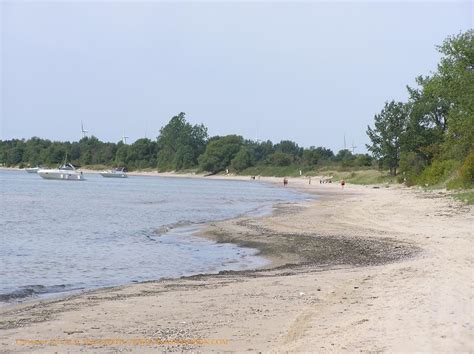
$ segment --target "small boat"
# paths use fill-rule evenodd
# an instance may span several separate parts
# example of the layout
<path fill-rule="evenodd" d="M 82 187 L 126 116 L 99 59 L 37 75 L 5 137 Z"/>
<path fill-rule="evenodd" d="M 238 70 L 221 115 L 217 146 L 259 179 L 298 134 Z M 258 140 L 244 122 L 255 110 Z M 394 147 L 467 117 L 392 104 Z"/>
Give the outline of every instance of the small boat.
<path fill-rule="evenodd" d="M 112 178 L 126 178 L 128 177 L 126 173 L 124 168 L 115 168 L 115 169 L 104 171 L 100 173 L 103 177 Z"/>
<path fill-rule="evenodd" d="M 66 163 L 57 169 L 39 169 L 37 172 L 41 177 L 45 179 L 68 180 L 77 180 L 81 181 L 86 179 L 85 178 L 82 172 L 76 170 L 76 169 L 71 163 Z"/>
<path fill-rule="evenodd" d="M 25 171 L 28 173 L 37 173 L 39 171 L 40 167 L 32 167 L 30 168 L 25 168 Z"/>

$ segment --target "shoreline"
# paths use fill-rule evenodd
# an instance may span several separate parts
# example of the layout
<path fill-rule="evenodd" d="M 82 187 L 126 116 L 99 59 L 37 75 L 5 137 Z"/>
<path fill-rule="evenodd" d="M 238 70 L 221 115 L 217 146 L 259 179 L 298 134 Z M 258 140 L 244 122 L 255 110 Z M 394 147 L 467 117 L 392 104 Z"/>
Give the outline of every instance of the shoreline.
<path fill-rule="evenodd" d="M 252 180 L 250 175 L 223 174 L 207 175 L 203 173 L 185 173 L 169 172 L 147 171 L 132 171 L 127 173 L 128 176 L 148 177 L 177 178 L 197 179 L 218 180 L 231 180 L 240 181 L 263 182 L 267 182 L 281 184 L 283 180 L 283 177 L 267 176 L 261 176 L 258 179 Z M 77 169 L 87 174 L 100 174 L 103 170 L 95 170 L 80 168 Z M 13 167 L 0 167 L 0 170 L 11 171 L 24 171 L 24 169 Z M 305 175 L 300 177 L 292 177 L 292 179 L 306 179 Z M 315 180 L 324 176 L 310 176 Z"/>
<path fill-rule="evenodd" d="M 242 270 L 230 270 L 224 269 L 220 271 L 210 271 L 205 273 L 201 273 L 182 276 L 157 278 L 144 281 L 134 282 L 117 285 L 111 285 L 80 289 L 75 289 L 53 292 L 49 292 L 41 293 L 31 297 L 13 297 L 13 301 L 7 301 L 0 303 L 0 309 L 10 308 L 15 306 L 39 304 L 45 302 L 61 300 L 72 297 L 106 289 L 117 289 L 124 287 L 150 282 L 159 282 L 163 280 L 172 280 L 188 278 L 205 275 L 211 276 L 219 274 L 221 272 L 251 272 L 255 270 L 267 269 L 276 267 L 274 264 L 276 261 L 275 257 L 263 256 L 260 249 L 250 246 L 239 244 L 236 241 L 219 239 L 206 232 L 215 223 L 229 222 L 247 217 L 254 218 L 260 218 L 271 216 L 281 203 L 288 204 L 296 203 L 296 201 L 263 204 L 264 211 L 260 210 L 260 207 L 224 220 L 216 220 L 203 223 L 192 224 L 177 222 L 169 225 L 165 225 L 155 230 L 156 237 L 174 233 L 182 228 L 188 228 L 193 227 L 198 229 L 187 232 L 187 236 L 203 238 L 216 243 L 228 243 L 240 248 L 243 248 L 256 253 L 249 257 L 261 258 L 261 263 L 266 263 L 254 269 L 244 260 L 241 261 L 242 265 Z M 210 176 L 190 174 L 182 174 L 177 176 L 173 173 L 136 172 L 130 175 L 135 176 L 171 178 L 207 179 L 237 181 L 255 182 L 244 176 L 236 176 L 232 175 L 226 176 L 221 175 L 217 176 Z M 275 187 L 277 183 L 274 177 L 268 178 L 259 182 Z M 6 170 L 20 172 L 25 170 L 18 168 L 10 168 L 0 167 L 0 170 Z M 94 174 L 99 174 L 99 171 L 91 170 L 83 170 L 84 172 Z M 312 195 L 304 191 L 295 190 L 296 192 L 304 194 L 309 197 Z"/>
<path fill-rule="evenodd" d="M 230 340 L 226 345 L 152 345 L 134 348 L 213 350 L 298 350 L 344 351 L 363 350 L 392 351 L 409 350 L 468 351 L 473 349 L 472 320 L 468 309 L 472 307 L 471 265 L 473 209 L 436 194 L 398 187 L 376 189 L 350 185 L 343 191 L 336 185 L 307 185 L 305 179 L 290 179 L 290 187 L 318 194 L 321 198 L 313 201 L 279 206 L 272 215 L 263 217 L 244 217 L 211 224 L 201 235 L 221 242 L 231 242 L 242 245 L 258 245 L 263 255 L 274 257 L 272 267 L 263 270 L 228 272 L 211 275 L 202 274 L 178 279 L 165 279 L 113 288 L 100 289 L 62 299 L 0 309 L 0 341 L 8 351 L 48 351 L 48 346 L 17 346 L 13 340 L 20 338 L 164 338 L 222 338 Z M 99 351 L 120 350 L 124 346 L 101 344 L 87 347 Z M 66 345 L 61 350 L 78 350 L 78 346 Z"/>

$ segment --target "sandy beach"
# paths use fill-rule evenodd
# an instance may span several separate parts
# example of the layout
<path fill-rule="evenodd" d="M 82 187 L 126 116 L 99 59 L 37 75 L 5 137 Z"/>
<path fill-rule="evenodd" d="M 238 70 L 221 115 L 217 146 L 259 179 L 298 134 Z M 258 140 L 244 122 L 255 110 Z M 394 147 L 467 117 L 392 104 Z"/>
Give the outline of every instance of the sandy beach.
<path fill-rule="evenodd" d="M 0 308 L 0 352 L 67 352 L 92 351 L 97 352 L 175 350 L 220 351 L 421 351 L 466 352 L 474 351 L 473 310 L 473 239 L 474 211 L 472 206 L 467 206 L 453 200 L 442 191 L 429 192 L 397 186 L 346 186 L 345 190 L 336 184 L 318 184 L 315 177 L 311 186 L 306 179 L 290 179 L 289 186 L 318 196 L 315 200 L 279 205 L 270 217 L 248 217 L 211 224 L 202 236 L 221 242 L 228 242 L 259 249 L 272 263 L 264 269 L 171 279 L 92 291 L 59 299 L 37 301 Z M 281 178 L 261 178 L 272 183 L 281 183 Z"/>

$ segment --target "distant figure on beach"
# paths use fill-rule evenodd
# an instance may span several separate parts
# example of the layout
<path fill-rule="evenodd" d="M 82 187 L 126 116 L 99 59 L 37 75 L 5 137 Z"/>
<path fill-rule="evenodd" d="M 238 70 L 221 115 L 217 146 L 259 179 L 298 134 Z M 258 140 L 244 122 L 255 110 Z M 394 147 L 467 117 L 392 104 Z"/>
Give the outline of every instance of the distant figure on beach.
<path fill-rule="evenodd" d="M 309 176 L 308 180 L 308 184 L 311 185 L 311 176 Z"/>
<path fill-rule="evenodd" d="M 226 174 L 229 174 L 229 170 L 227 168 L 226 170 Z"/>
<path fill-rule="evenodd" d="M 299 170 L 299 175 L 302 176 L 302 170 Z"/>
<path fill-rule="evenodd" d="M 251 176 L 251 179 L 254 180 L 255 180 L 255 176 Z"/>
<path fill-rule="evenodd" d="M 288 178 L 287 180 L 286 176 L 283 180 L 283 182 L 284 186 L 287 186 L 288 182 Z"/>
<path fill-rule="evenodd" d="M 341 188 L 343 189 L 345 185 L 345 182 L 343 178 L 341 181 Z"/>

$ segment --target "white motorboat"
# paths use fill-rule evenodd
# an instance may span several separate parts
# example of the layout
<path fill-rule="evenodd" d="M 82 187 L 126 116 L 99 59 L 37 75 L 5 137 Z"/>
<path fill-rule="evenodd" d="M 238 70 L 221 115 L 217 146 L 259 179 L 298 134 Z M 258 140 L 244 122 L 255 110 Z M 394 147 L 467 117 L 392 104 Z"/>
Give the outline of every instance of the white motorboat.
<path fill-rule="evenodd" d="M 124 168 L 115 168 L 115 169 L 104 171 L 100 173 L 103 177 L 112 178 L 126 178 L 128 177 L 126 173 Z"/>
<path fill-rule="evenodd" d="M 40 167 L 32 167 L 30 168 L 25 168 L 25 171 L 28 173 L 37 173 L 40 169 Z"/>
<path fill-rule="evenodd" d="M 67 180 L 76 181 L 81 181 L 86 179 L 81 171 L 77 171 L 75 167 L 72 164 L 68 163 L 63 165 L 57 169 L 39 169 L 37 172 L 41 177 L 45 179 Z"/>

